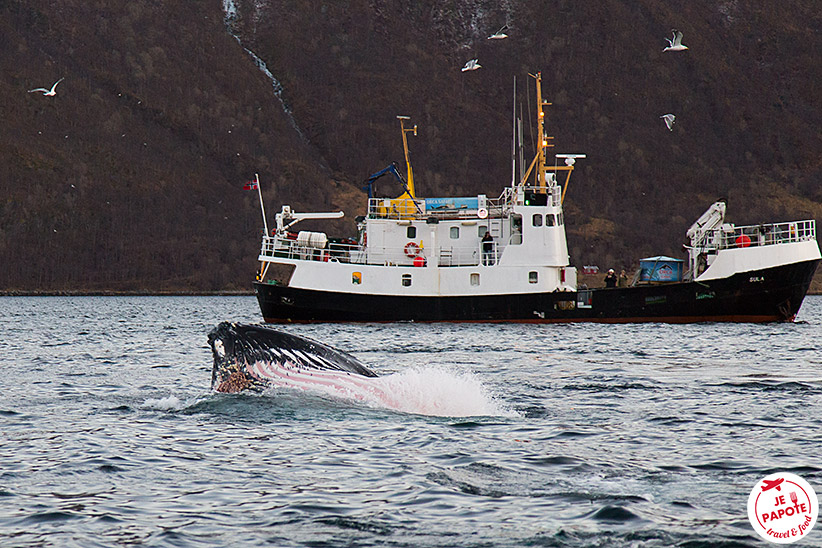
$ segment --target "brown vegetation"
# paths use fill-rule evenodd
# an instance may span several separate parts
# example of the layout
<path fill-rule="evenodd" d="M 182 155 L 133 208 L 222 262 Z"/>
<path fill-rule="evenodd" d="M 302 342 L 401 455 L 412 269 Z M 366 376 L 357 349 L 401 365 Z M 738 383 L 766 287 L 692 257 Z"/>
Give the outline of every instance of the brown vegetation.
<path fill-rule="evenodd" d="M 554 103 L 546 116 L 558 152 L 585 152 L 565 200 L 572 263 L 631 268 L 641 256 L 679 253 L 685 230 L 717 197 L 729 199 L 729 220 L 738 224 L 822 217 L 822 114 L 818 90 L 822 20 L 816 3 L 809 0 L 669 3 L 649 0 L 605 0 L 599 3 L 466 0 L 410 3 L 390 0 L 335 2 L 238 2 L 240 16 L 227 28 L 221 2 L 167 2 L 0 0 L 0 268 L 0 290 L 87 290 L 205 291 L 247 289 L 253 276 L 261 226 L 256 194 L 241 189 L 259 171 L 270 218 L 283 202 L 302 210 L 346 210 L 337 227 L 349 233 L 364 204 L 360 181 L 393 160 L 402 160 L 396 114 L 410 115 L 421 131 L 411 142 L 419 195 L 496 195 L 510 179 L 510 119 L 512 78 L 518 77 L 521 107 L 533 109 L 533 88 L 526 72 L 543 71 L 543 93 Z M 283 85 L 282 99 L 294 118 L 286 114 L 273 86 L 243 47 L 254 51 Z M 683 30 L 687 53 L 661 53 L 672 27 Z M 65 76 L 55 97 L 25 93 Z M 491 42 L 484 38 L 507 22 L 509 39 Z M 477 56 L 484 68 L 461 74 L 460 66 Z M 672 133 L 658 117 L 670 111 L 678 116 Z"/>

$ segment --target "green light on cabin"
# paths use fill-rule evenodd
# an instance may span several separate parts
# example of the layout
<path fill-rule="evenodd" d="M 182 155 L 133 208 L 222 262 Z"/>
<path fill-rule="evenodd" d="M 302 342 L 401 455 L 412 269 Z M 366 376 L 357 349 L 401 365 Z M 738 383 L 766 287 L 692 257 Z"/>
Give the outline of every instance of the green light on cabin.
<path fill-rule="evenodd" d="M 547 194 L 541 193 L 529 192 L 525 192 L 524 203 L 527 206 L 543 206 L 547 205 Z"/>

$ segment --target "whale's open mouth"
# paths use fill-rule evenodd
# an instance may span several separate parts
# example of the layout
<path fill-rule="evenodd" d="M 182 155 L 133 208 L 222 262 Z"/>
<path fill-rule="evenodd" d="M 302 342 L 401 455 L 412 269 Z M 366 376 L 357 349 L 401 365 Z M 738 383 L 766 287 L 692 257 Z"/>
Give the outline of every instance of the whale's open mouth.
<path fill-rule="evenodd" d="M 354 394 L 364 389 L 369 379 L 379 376 L 350 355 L 319 342 L 303 337 L 285 333 L 262 325 L 245 325 L 222 322 L 211 331 L 208 337 L 214 360 L 212 375 L 212 389 L 221 392 L 239 392 L 245 390 L 261 391 L 271 387 L 285 387 L 302 388 L 325 387 Z"/>
<path fill-rule="evenodd" d="M 470 373 L 461 374 L 430 366 L 419 366 L 383 376 L 379 376 L 351 355 L 309 338 L 288 334 L 263 325 L 244 325 L 222 322 L 212 330 L 208 337 L 213 356 L 212 389 L 218 392 L 236 393 L 246 391 L 265 392 L 278 389 L 299 390 L 356 402 L 368 406 L 416 414 L 436 416 L 473 416 L 490 415 L 511 416 L 515 413 L 501 406 L 488 392 L 479 380 Z"/>

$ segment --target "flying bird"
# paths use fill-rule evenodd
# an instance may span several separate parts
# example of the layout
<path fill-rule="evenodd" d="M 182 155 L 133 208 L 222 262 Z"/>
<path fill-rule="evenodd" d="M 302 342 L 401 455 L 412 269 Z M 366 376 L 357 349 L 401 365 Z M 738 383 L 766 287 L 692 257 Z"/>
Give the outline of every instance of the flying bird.
<path fill-rule="evenodd" d="M 504 39 L 508 37 L 509 36 L 503 32 L 508 29 L 507 25 L 502 26 L 497 32 L 487 37 L 488 40 L 493 40 Z"/>
<path fill-rule="evenodd" d="M 673 39 L 666 39 L 669 43 L 668 47 L 664 48 L 663 52 L 666 51 L 683 51 L 688 49 L 688 47 L 681 44 L 683 33 L 680 31 L 675 30 L 677 29 L 672 29 Z"/>
<path fill-rule="evenodd" d="M 666 114 L 659 117 L 663 119 L 664 119 L 665 122 L 669 130 L 672 131 L 672 128 L 675 121 L 675 115 L 671 114 Z"/>
<path fill-rule="evenodd" d="M 471 59 L 473 60 L 469 60 L 461 70 L 463 72 L 476 70 L 482 67 L 481 66 L 478 62 L 478 59 Z"/>
<path fill-rule="evenodd" d="M 56 96 L 56 86 L 65 78 L 61 78 L 56 82 L 54 84 L 50 90 L 45 88 L 37 88 L 28 90 L 29 93 L 36 92 L 42 92 L 44 96 Z"/>

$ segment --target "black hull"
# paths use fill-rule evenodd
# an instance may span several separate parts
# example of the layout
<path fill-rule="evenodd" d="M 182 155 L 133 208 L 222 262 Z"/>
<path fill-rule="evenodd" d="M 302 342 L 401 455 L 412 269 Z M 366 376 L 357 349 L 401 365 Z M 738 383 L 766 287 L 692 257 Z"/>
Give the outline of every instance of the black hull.
<path fill-rule="evenodd" d="M 420 297 L 365 295 L 297 289 L 286 286 L 255 282 L 254 286 L 264 319 L 271 323 L 294 322 L 383 322 L 406 321 L 431 322 L 526 322 L 533 323 L 592 322 L 615 323 L 652 322 L 685 323 L 712 321 L 735 322 L 767 322 L 792 321 L 800 309 L 819 260 L 804 262 L 737 274 L 732 277 L 704 282 L 687 282 L 585 291 L 454 297 Z"/>

